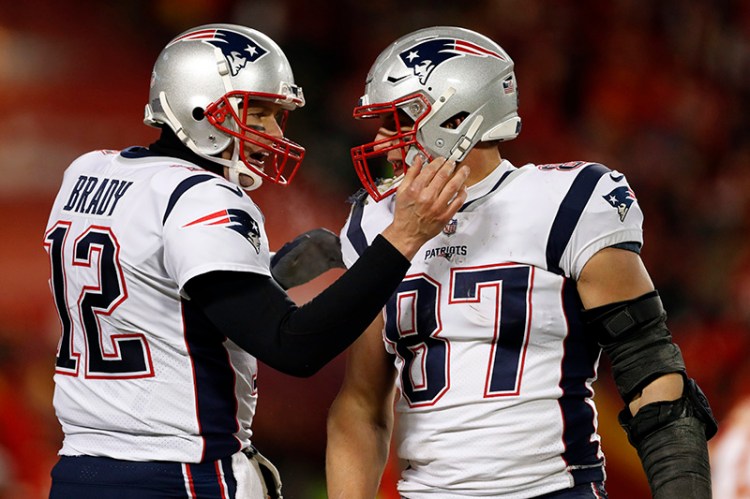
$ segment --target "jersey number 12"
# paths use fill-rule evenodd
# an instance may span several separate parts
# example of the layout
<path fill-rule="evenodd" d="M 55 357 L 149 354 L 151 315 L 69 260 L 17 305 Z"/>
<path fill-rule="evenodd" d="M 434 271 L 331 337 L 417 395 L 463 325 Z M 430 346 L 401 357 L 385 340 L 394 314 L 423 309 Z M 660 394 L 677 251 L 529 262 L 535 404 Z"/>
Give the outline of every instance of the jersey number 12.
<path fill-rule="evenodd" d="M 102 317 L 110 315 L 128 297 L 119 260 L 119 243 L 109 228 L 93 226 L 87 228 L 73 243 L 73 255 L 66 255 L 64 249 L 71 227 L 70 222 L 59 222 L 45 235 L 45 247 L 50 257 L 52 293 L 62 326 L 62 333 L 56 361 L 56 373 L 74 376 L 79 374 L 81 351 L 85 352 L 85 377 L 90 379 L 133 378 L 152 377 L 154 373 L 148 343 L 143 333 L 112 334 L 108 336 L 111 347 L 106 351 L 104 347 L 105 337 L 101 323 Z M 98 272 L 79 272 L 74 279 L 67 279 L 66 269 L 73 271 L 77 268 L 93 268 Z M 74 321 L 68 302 L 68 294 L 77 297 L 77 313 Z M 83 345 L 76 344 L 74 330 L 83 331 Z M 93 282 L 81 282 L 80 276 L 92 276 L 99 275 Z"/>

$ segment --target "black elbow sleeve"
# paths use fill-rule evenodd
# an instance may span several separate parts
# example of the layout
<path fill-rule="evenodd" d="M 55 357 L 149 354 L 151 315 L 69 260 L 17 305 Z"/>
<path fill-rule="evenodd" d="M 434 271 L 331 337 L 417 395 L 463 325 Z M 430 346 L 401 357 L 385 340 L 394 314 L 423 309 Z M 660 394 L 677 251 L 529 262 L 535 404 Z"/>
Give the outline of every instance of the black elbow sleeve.
<path fill-rule="evenodd" d="M 627 404 L 640 390 L 654 379 L 662 375 L 676 372 L 685 373 L 685 364 L 678 346 L 672 342 L 672 336 L 666 325 L 666 314 L 657 291 L 653 291 L 635 299 L 611 304 L 583 311 L 584 322 L 591 333 L 595 335 L 599 344 L 611 360 L 614 378 L 619 392 Z"/>
<path fill-rule="evenodd" d="M 680 372 L 686 382 L 683 396 L 676 400 L 655 402 L 642 406 L 634 417 L 626 406 L 619 416 L 620 423 L 626 432 L 629 440 L 638 453 L 655 499 L 664 499 L 678 497 L 711 498 L 711 482 L 707 446 L 707 441 L 717 432 L 717 424 L 706 398 L 694 380 L 688 378 L 682 356 L 666 325 L 666 313 L 657 292 L 653 291 L 635 299 L 616 303 L 584 311 L 584 321 L 610 359 L 618 391 L 627 403 L 651 381 L 665 374 Z"/>

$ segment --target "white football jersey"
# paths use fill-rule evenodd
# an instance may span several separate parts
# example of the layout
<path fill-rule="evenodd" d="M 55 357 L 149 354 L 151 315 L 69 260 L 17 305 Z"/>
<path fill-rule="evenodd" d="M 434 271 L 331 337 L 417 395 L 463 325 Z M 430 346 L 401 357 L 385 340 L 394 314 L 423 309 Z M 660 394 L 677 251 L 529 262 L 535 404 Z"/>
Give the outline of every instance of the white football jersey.
<path fill-rule="evenodd" d="M 484 180 L 469 188 L 469 199 L 443 231 L 420 249 L 402 283 L 385 308 L 384 348 L 393 355 L 399 375 L 395 447 L 406 466 L 398 486 L 401 494 L 410 499 L 437 497 L 448 499 L 480 496 L 518 498 L 532 497 L 586 482 L 604 479 L 604 460 L 600 446 L 592 388 L 601 352 L 594 338 L 584 335 L 580 315 L 582 309 L 575 282 L 589 258 L 604 247 L 621 244 L 638 251 L 642 243 L 642 212 L 623 175 L 598 164 L 579 162 L 516 168 L 505 160 Z M 377 234 L 391 222 L 394 196 L 375 204 L 370 198 L 355 205 L 342 232 L 343 259 L 350 266 Z"/>
<path fill-rule="evenodd" d="M 270 275 L 268 243 L 260 210 L 237 186 L 184 160 L 154 155 L 144 148 L 131 148 L 124 151 L 96 151 L 79 157 L 67 170 L 51 212 L 44 239 L 51 266 L 50 284 L 63 329 L 56 362 L 54 405 L 65 435 L 61 455 L 89 455 L 139 461 L 159 460 L 194 463 L 231 455 L 250 444 L 251 424 L 256 405 L 257 360 L 220 334 L 191 305 L 181 289 L 190 278 L 212 271 L 227 270 Z"/>

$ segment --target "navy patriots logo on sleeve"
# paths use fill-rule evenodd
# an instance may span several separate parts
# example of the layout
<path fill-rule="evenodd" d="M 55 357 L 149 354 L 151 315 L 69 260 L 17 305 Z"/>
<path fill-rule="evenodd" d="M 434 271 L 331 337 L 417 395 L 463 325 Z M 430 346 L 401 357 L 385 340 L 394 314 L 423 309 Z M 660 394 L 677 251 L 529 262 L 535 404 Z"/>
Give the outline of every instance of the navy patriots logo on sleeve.
<path fill-rule="evenodd" d="M 196 225 L 213 226 L 220 226 L 235 231 L 246 239 L 259 254 L 260 250 L 260 242 L 261 236 L 258 223 L 245 211 L 237 209 L 228 209 L 215 212 L 197 219 L 184 225 L 183 228 Z"/>
<path fill-rule="evenodd" d="M 626 186 L 616 188 L 603 197 L 612 207 L 616 208 L 621 222 L 623 222 L 632 204 L 637 199 L 631 188 Z"/>

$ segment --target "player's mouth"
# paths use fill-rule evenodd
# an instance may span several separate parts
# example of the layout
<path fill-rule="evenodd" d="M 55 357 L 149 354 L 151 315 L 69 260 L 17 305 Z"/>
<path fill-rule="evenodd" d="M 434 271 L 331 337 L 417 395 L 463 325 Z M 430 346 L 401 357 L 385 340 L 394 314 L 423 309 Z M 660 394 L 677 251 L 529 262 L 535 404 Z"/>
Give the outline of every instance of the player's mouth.
<path fill-rule="evenodd" d="M 262 163 L 263 162 L 270 156 L 270 153 L 266 151 L 256 151 L 256 152 L 249 154 L 251 159 Z"/>
<path fill-rule="evenodd" d="M 263 150 L 260 150 L 249 153 L 246 157 L 248 162 L 261 169 L 264 167 L 265 163 L 271 155 L 271 153 L 267 151 Z"/>

